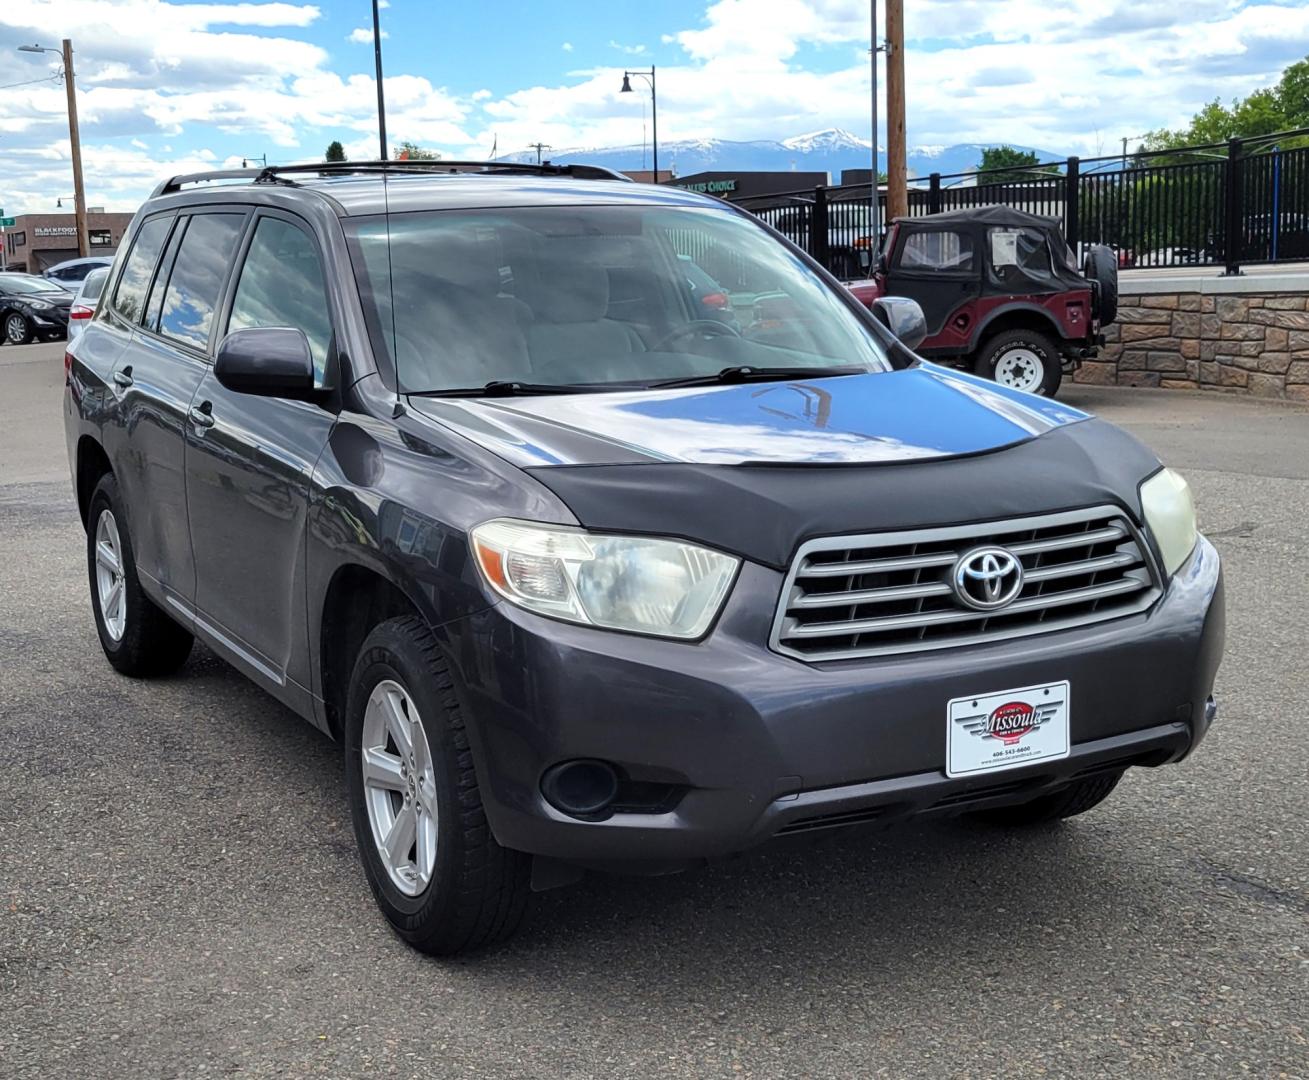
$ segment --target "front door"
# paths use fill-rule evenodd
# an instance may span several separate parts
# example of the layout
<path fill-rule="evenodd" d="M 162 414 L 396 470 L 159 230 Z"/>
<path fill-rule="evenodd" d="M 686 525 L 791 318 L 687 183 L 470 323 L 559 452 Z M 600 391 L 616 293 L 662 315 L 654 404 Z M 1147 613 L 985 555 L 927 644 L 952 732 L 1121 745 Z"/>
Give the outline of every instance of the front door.
<path fill-rule="evenodd" d="M 306 519 L 310 476 L 336 418 L 321 405 L 232 392 L 221 385 L 210 369 L 196 394 L 187 452 L 187 491 L 190 532 L 197 570 L 196 614 L 271 680 L 308 686 L 307 673 L 295 670 L 294 659 L 305 655 L 304 568 Z M 332 327 L 318 246 L 310 233 L 290 216 L 265 211 L 254 220 L 219 340 L 230 330 L 260 326 L 300 328 L 309 340 L 319 386 L 327 386 Z"/>
<path fill-rule="evenodd" d="M 901 227 L 901 236 L 887 273 L 887 295 L 903 296 L 916 300 L 923 309 L 928 331 L 926 345 L 945 328 L 947 321 L 960 306 L 980 295 L 980 259 L 969 232 L 955 229 L 912 230 Z"/>

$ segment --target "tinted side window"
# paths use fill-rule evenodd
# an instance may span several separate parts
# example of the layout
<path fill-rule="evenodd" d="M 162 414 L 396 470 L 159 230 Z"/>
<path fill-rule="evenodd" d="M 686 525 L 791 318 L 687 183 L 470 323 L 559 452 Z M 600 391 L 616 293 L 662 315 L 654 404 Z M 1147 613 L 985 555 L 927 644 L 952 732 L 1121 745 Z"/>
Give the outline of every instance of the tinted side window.
<path fill-rule="evenodd" d="M 201 214 L 191 218 L 173 266 L 164 300 L 159 327 L 161 333 L 199 348 L 206 347 L 215 310 L 244 220 L 241 214 Z"/>
<path fill-rule="evenodd" d="M 165 216 L 152 218 L 144 222 L 139 229 L 115 291 L 113 306 L 122 317 L 133 322 L 139 320 L 145 296 L 161 249 L 173 219 Z"/>
<path fill-rule="evenodd" d="M 952 231 L 934 231 L 910 234 L 904 242 L 898 264 L 901 268 L 909 270 L 947 271 L 971 271 L 973 267 L 973 243 L 969 235 Z"/>
<path fill-rule="evenodd" d="M 301 229 L 283 220 L 265 217 L 259 222 L 242 269 L 229 320 L 228 331 L 251 327 L 289 327 L 301 329 L 307 337 L 314 362 L 316 382 L 322 386 L 331 331 L 327 296 L 320 259 L 313 240 Z"/>

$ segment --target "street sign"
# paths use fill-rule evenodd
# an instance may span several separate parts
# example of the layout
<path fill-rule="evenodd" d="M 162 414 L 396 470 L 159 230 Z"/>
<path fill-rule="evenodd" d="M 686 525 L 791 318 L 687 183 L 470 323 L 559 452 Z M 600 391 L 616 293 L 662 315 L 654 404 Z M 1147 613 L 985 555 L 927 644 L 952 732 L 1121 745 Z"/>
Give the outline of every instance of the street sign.
<path fill-rule="evenodd" d="M 0 228 L 14 227 L 15 223 L 15 219 L 12 217 L 4 217 L 0 216 Z"/>

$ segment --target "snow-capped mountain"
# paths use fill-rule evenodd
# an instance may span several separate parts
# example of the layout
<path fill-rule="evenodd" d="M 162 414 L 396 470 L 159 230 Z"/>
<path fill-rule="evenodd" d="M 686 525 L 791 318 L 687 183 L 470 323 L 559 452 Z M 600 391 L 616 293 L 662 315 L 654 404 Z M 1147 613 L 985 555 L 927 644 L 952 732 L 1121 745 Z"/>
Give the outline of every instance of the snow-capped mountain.
<path fill-rule="evenodd" d="M 832 128 L 776 140 L 735 141 L 719 139 L 696 139 L 661 143 L 659 147 L 660 167 L 673 169 L 679 177 L 707 171 L 764 171 L 829 172 L 833 183 L 838 183 L 843 169 L 868 169 L 871 142 L 842 129 Z M 906 152 L 909 175 L 925 177 L 934 172 L 949 174 L 973 171 L 981 159 L 982 150 L 992 144 L 966 143 L 912 147 Z M 651 167 L 649 148 L 636 144 L 624 146 L 559 150 L 548 154 L 549 159 L 560 164 L 585 162 L 625 170 Z M 1042 162 L 1060 160 L 1065 155 L 1037 148 L 1014 145 L 1015 150 L 1033 150 Z M 534 151 L 500 156 L 503 161 L 535 161 Z M 884 147 L 879 147 L 879 169 L 886 170 L 886 156 Z"/>

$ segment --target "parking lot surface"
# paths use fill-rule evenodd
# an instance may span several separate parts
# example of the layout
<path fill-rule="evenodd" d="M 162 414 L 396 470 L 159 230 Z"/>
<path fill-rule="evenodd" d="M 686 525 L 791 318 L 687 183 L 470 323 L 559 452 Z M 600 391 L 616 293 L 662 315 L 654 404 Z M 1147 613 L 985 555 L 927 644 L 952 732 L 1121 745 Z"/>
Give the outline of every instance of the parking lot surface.
<path fill-rule="evenodd" d="M 1309 410 L 1210 395 L 1067 386 L 1062 399 L 1127 426 L 1191 479 L 1206 530 L 1226 559 L 1229 618 L 1217 724 L 1193 760 L 1166 770 L 1131 772 L 1105 806 L 1059 827 L 1014 834 L 959 821 L 768 848 L 682 876 L 640 881 L 592 876 L 579 886 L 542 895 L 528 932 L 494 954 L 455 963 L 425 959 L 399 943 L 374 908 L 354 851 L 338 748 L 199 647 L 179 677 L 139 683 L 114 675 L 98 650 L 87 597 L 83 539 L 69 485 L 61 422 L 62 345 L 0 348 L 0 1077 L 93 1077 L 235 1075 L 559 1077 L 713 1076 L 1024 1077 L 1303 1077 L 1309 1074 L 1309 514 Z"/>

